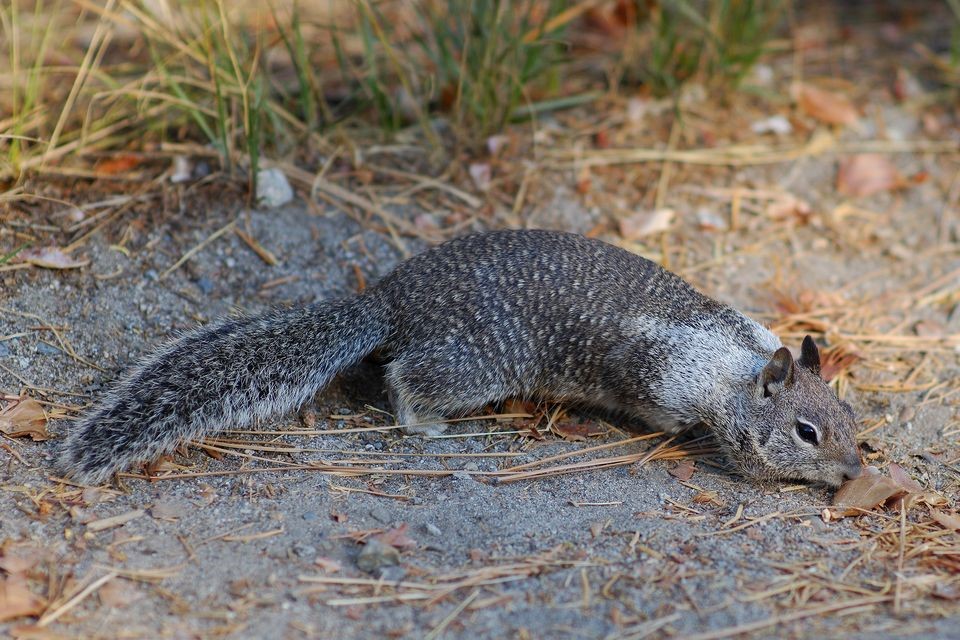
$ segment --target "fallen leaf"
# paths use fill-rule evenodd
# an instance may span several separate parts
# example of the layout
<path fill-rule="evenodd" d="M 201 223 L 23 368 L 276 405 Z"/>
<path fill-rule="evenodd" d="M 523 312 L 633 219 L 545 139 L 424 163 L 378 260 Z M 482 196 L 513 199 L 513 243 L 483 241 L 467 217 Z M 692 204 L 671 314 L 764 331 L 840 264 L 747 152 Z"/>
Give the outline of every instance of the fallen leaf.
<path fill-rule="evenodd" d="M 182 518 L 188 515 L 192 509 L 191 504 L 181 501 L 167 499 L 169 500 L 161 500 L 156 503 L 150 508 L 149 512 L 152 518 L 161 520 L 174 521 Z"/>
<path fill-rule="evenodd" d="M 408 527 L 406 523 L 402 524 L 375 537 L 382 542 L 398 549 L 407 548 L 412 548 L 418 546 L 418 543 L 407 535 Z"/>
<path fill-rule="evenodd" d="M 94 171 L 101 176 L 115 175 L 135 169 L 141 162 L 141 158 L 131 155 L 122 155 L 117 157 L 104 160 L 96 163 Z"/>
<path fill-rule="evenodd" d="M 864 511 L 872 509 L 887 502 L 889 499 L 899 497 L 907 493 L 902 487 L 889 477 L 869 474 L 865 474 L 843 484 L 837 491 L 834 497 L 833 504 L 843 508 L 829 510 L 830 516 L 834 519 L 852 515 L 860 515 Z"/>
<path fill-rule="evenodd" d="M 853 197 L 863 197 L 882 192 L 896 189 L 905 186 L 906 182 L 889 158 L 878 154 L 858 154 L 853 156 L 845 157 L 840 161 L 837 178 L 837 191 L 842 195 Z"/>
<path fill-rule="evenodd" d="M 947 529 L 960 530 L 960 516 L 953 514 L 945 513 L 935 509 L 931 509 L 930 513 L 932 518 L 940 525 Z"/>
<path fill-rule="evenodd" d="M 716 506 L 723 506 L 724 504 L 720 498 L 718 493 L 714 491 L 701 491 L 694 495 L 691 501 L 695 504 L 712 504 Z"/>
<path fill-rule="evenodd" d="M 811 216 L 812 210 L 809 203 L 791 194 L 785 194 L 770 201 L 766 208 L 765 214 L 772 219 L 777 220 L 784 220 L 790 218 L 797 218 L 803 221 Z"/>
<path fill-rule="evenodd" d="M 589 423 L 556 423 L 552 425 L 551 430 L 564 439 L 570 441 L 585 441 L 591 437 L 596 437 L 604 434 L 606 431 L 597 425 Z"/>
<path fill-rule="evenodd" d="M 42 441 L 50 439 L 46 428 L 48 417 L 40 404 L 32 398 L 24 397 L 0 412 L 0 431 L 10 437 L 29 437 L 35 441 Z"/>
<path fill-rule="evenodd" d="M 20 260 L 38 267 L 58 270 L 80 268 L 89 264 L 90 260 L 77 260 L 73 259 L 59 248 L 55 247 L 40 247 L 21 251 L 17 256 Z"/>
<path fill-rule="evenodd" d="M 687 482 L 691 479 L 695 471 L 695 463 L 691 460 L 682 460 L 674 467 L 668 471 L 671 475 L 682 481 Z"/>
<path fill-rule="evenodd" d="M 901 467 L 895 463 L 889 463 L 888 468 L 891 478 L 900 488 L 909 493 L 919 493 L 925 489 L 917 482 Z"/>
<path fill-rule="evenodd" d="M 5 548 L 3 557 L 0 560 L 0 568 L 9 574 L 24 573 L 38 564 L 42 560 L 44 555 L 42 550 L 31 546 L 22 546 L 13 548 Z"/>
<path fill-rule="evenodd" d="M 824 380 L 829 382 L 862 358 L 857 354 L 852 351 L 849 345 L 841 343 L 831 347 L 821 350 L 821 376 Z"/>
<path fill-rule="evenodd" d="M 672 209 L 664 208 L 653 211 L 640 211 L 619 220 L 619 228 L 621 236 L 627 240 L 633 241 L 652 234 L 668 230 L 676 214 Z"/>
<path fill-rule="evenodd" d="M 796 90 L 798 104 L 801 110 L 813 117 L 825 123 L 839 125 L 849 125 L 855 123 L 859 117 L 857 110 L 849 98 L 841 94 L 825 90 L 809 84 L 800 83 Z"/>
<path fill-rule="evenodd" d="M 131 581 L 120 578 L 115 578 L 102 586 L 97 592 L 100 600 L 103 605 L 114 608 L 122 608 L 144 597 L 144 593 Z"/>
<path fill-rule="evenodd" d="M 236 579 L 229 582 L 227 588 L 228 592 L 233 596 L 239 598 L 245 596 L 249 591 L 251 587 L 251 581 L 247 578 L 239 578 L 241 579 Z"/>
<path fill-rule="evenodd" d="M 81 499 L 86 506 L 93 506 L 98 504 L 112 501 L 116 499 L 116 494 L 105 491 L 99 487 L 86 487 L 81 494 Z"/>
<path fill-rule="evenodd" d="M 16 573 L 0 580 L 0 622 L 9 620 L 24 616 L 36 615 L 44 608 L 45 604 L 43 600 L 28 589 L 26 579 L 23 574 Z"/>
<path fill-rule="evenodd" d="M 342 565 L 337 561 L 329 558 L 321 557 L 316 557 L 313 563 L 324 571 L 332 573 L 338 572 L 342 569 Z"/>

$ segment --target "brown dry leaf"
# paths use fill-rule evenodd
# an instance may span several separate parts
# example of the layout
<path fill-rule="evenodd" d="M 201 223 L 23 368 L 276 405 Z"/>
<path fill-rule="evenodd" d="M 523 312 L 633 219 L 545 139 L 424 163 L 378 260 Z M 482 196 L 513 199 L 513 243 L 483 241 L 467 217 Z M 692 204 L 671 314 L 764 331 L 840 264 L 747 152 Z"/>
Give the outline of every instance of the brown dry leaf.
<path fill-rule="evenodd" d="M 104 160 L 96 163 L 94 171 L 99 175 L 104 176 L 115 175 L 130 171 L 138 166 L 141 162 L 141 158 L 131 155 L 123 155 Z"/>
<path fill-rule="evenodd" d="M 946 529 L 950 529 L 960 531 L 960 516 L 953 514 L 942 512 L 932 508 L 930 511 L 931 516 L 935 521 Z"/>
<path fill-rule="evenodd" d="M 858 111 L 850 100 L 845 95 L 825 90 L 809 84 L 801 83 L 796 88 L 797 99 L 800 109 L 809 115 L 825 123 L 837 125 L 849 125 L 855 123 L 859 117 Z"/>
<path fill-rule="evenodd" d="M 57 247 L 39 247 L 19 252 L 17 257 L 22 261 L 33 265 L 39 267 L 59 270 L 81 268 L 89 264 L 90 260 L 77 260 L 72 258 L 61 249 Z"/>
<path fill-rule="evenodd" d="M 789 193 L 787 193 L 770 201 L 766 208 L 765 214 L 772 219 L 777 220 L 782 220 L 795 217 L 801 219 L 806 219 L 811 215 L 812 209 L 809 203 Z"/>
<path fill-rule="evenodd" d="M 606 432 L 597 425 L 589 423 L 554 423 L 551 428 L 554 432 L 565 440 L 572 441 L 586 441 L 588 438 L 602 435 Z"/>
<path fill-rule="evenodd" d="M 901 488 L 908 493 L 920 493 L 925 489 L 917 482 L 901 467 L 895 463 L 889 463 L 888 468 L 891 479 Z"/>
<path fill-rule="evenodd" d="M 839 344 L 834 346 L 821 350 L 821 377 L 828 382 L 845 371 L 856 362 L 863 358 L 852 351 L 852 346 L 845 344 Z"/>
<path fill-rule="evenodd" d="M 398 549 L 407 548 L 412 548 L 418 546 L 417 542 L 407 535 L 408 527 L 406 523 L 402 523 L 401 525 L 376 536 L 381 542 L 392 546 Z"/>
<path fill-rule="evenodd" d="M 338 572 L 342 569 L 342 565 L 338 561 L 324 557 L 316 557 L 314 560 L 314 564 L 324 571 L 332 573 Z"/>
<path fill-rule="evenodd" d="M 716 506 L 723 506 L 724 504 L 720 498 L 718 493 L 714 491 L 705 491 L 707 490 L 699 492 L 693 496 L 692 501 L 695 504 L 712 504 Z"/>
<path fill-rule="evenodd" d="M 673 476 L 682 481 L 687 482 L 693 477 L 695 470 L 695 464 L 693 460 L 686 459 L 681 461 L 674 467 L 668 471 Z"/>
<path fill-rule="evenodd" d="M 27 586 L 27 581 L 23 574 L 13 574 L 4 579 L 0 579 L 0 622 L 9 620 L 24 616 L 38 615 L 43 609 L 46 604 L 41 598 L 30 591 Z"/>
<path fill-rule="evenodd" d="M 19 401 L 0 412 L 0 431 L 11 437 L 29 437 L 35 441 L 42 441 L 50 439 L 46 428 L 48 417 L 40 404 L 31 397 L 22 397 Z"/>
<path fill-rule="evenodd" d="M 31 569 L 38 564 L 42 560 L 44 555 L 42 550 L 38 548 L 30 546 L 19 546 L 21 547 L 5 548 L 3 557 L 0 560 L 0 568 L 9 574 L 23 573 Z"/>
<path fill-rule="evenodd" d="M 905 186 L 906 182 L 890 159 L 885 156 L 877 154 L 859 154 L 841 159 L 837 176 L 837 191 L 842 195 L 850 197 L 863 197 L 882 192 L 897 189 Z"/>
<path fill-rule="evenodd" d="M 889 477 L 870 474 L 865 474 L 843 484 L 837 491 L 834 497 L 833 504 L 842 508 L 829 510 L 831 518 L 840 518 L 852 515 L 860 515 L 863 511 L 872 509 L 887 502 L 889 499 L 899 497 L 907 493 L 902 487 Z"/>
<path fill-rule="evenodd" d="M 173 499 L 162 499 L 153 505 L 149 510 L 151 517 L 155 519 L 173 521 L 180 519 L 188 515 L 193 509 L 192 505 L 184 501 L 180 501 Z"/>
<path fill-rule="evenodd" d="M 103 605 L 114 608 L 122 608 L 144 597 L 144 593 L 139 589 L 135 583 L 121 578 L 115 578 L 102 586 L 97 592 L 100 600 Z"/>
<path fill-rule="evenodd" d="M 653 211 L 640 211 L 619 220 L 619 228 L 621 236 L 628 241 L 634 241 L 652 234 L 669 230 L 676 213 L 672 209 L 664 208 Z"/>

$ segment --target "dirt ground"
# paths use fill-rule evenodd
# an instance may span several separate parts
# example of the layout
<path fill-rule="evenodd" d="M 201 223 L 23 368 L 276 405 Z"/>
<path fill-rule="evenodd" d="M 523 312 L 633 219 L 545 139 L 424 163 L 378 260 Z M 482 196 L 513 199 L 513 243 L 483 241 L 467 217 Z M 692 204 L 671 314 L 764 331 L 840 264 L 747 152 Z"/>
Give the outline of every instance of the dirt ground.
<path fill-rule="evenodd" d="M 405 437 L 383 426 L 391 424 L 377 363 L 366 363 L 344 375 L 303 411 L 264 424 L 258 433 L 230 433 L 164 461 L 151 482 L 138 469 L 103 488 L 82 488 L 54 476 L 50 459 L 70 420 L 130 363 L 184 328 L 230 313 L 349 295 L 428 243 L 405 236 L 399 246 L 375 216 L 362 219 L 310 199 L 305 189 L 293 204 L 274 210 L 240 210 L 208 194 L 172 216 L 170 190 L 86 241 L 74 257 L 90 262 L 76 269 L 43 269 L 14 263 L 0 272 L 0 391 L 7 401 L 25 392 L 52 413 L 49 441 L 3 438 L 0 459 L 1 567 L 35 595 L 34 614 L 0 624 L 0 633 L 13 637 L 156 638 L 700 638 L 750 637 L 951 638 L 960 622 L 960 535 L 951 524 L 960 482 L 960 382 L 960 251 L 957 209 L 959 155 L 942 146 L 960 140 L 957 113 L 916 109 L 880 89 L 858 96 L 863 112 L 856 127 L 832 131 L 826 148 L 730 168 L 691 158 L 648 164 L 612 163 L 605 144 L 583 149 L 602 132 L 618 144 L 657 133 L 656 126 L 631 128 L 628 117 L 601 116 L 571 134 L 570 119 L 542 122 L 538 165 L 522 203 L 490 197 L 485 218 L 431 209 L 415 197 L 393 199 L 390 214 L 428 232 L 436 221 L 460 224 L 458 232 L 504 225 L 542 226 L 591 233 L 666 263 L 708 293 L 767 323 L 794 349 L 809 331 L 828 349 L 838 390 L 859 412 L 863 459 L 886 473 L 893 462 L 922 485 L 924 498 L 907 509 L 883 508 L 841 520 L 823 516 L 833 492 L 817 487 L 749 482 L 728 471 L 720 458 L 659 459 L 600 469 L 599 460 L 666 447 L 663 436 L 627 442 L 634 427 L 571 411 L 551 430 L 547 418 L 557 407 L 537 407 L 532 419 L 469 420 L 439 438 Z M 863 197 L 838 194 L 838 165 L 865 149 L 888 159 L 902 182 Z M 692 139 L 677 144 L 713 152 L 744 140 L 780 150 L 789 143 L 761 135 L 703 140 L 710 123 L 691 118 Z M 622 224 L 632 210 L 674 210 L 668 232 L 637 239 Z M 489 474 L 528 463 L 532 469 L 594 460 L 580 472 L 504 481 Z M 731 110 L 743 128 L 766 114 L 749 102 Z M 494 186 L 518 181 L 516 167 L 491 162 Z M 278 258 L 269 265 L 233 228 Z M 39 216 L 16 229 L 44 234 Z M 815 122 L 795 139 L 817 139 Z M 468 199 L 441 189 L 446 203 Z M 371 198 L 398 192 L 361 190 Z"/>

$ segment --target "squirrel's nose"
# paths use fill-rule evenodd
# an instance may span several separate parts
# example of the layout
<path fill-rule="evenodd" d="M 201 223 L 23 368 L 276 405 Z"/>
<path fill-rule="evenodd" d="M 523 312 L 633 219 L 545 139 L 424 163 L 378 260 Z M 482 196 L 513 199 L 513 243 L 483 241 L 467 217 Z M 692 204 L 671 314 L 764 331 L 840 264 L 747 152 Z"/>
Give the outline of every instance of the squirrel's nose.
<path fill-rule="evenodd" d="M 843 477 L 845 481 L 854 479 L 860 476 L 863 472 L 863 468 L 858 454 L 849 454 L 844 461 L 844 466 Z"/>

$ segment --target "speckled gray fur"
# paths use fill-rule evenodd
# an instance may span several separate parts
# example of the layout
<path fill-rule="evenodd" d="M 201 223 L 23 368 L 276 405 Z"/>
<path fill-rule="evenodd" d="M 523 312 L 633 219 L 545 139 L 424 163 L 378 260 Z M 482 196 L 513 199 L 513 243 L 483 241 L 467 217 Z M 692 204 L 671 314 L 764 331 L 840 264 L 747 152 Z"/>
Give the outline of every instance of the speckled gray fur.
<path fill-rule="evenodd" d="M 400 424 L 417 424 L 410 431 L 437 431 L 440 417 L 461 414 L 509 396 L 562 399 L 612 409 L 640 417 L 653 427 L 676 431 L 703 422 L 714 432 L 726 453 L 744 474 L 761 478 L 793 478 L 836 485 L 859 469 L 852 413 L 820 378 L 817 348 L 808 337 L 797 361 L 768 330 L 736 311 L 702 295 L 678 277 L 645 259 L 605 243 L 571 234 L 543 231 L 501 231 L 453 240 L 402 263 L 375 286 L 355 298 L 216 323 L 184 335 L 140 364 L 70 431 L 58 460 L 62 471 L 84 482 L 102 482 L 115 472 L 173 450 L 180 442 L 298 408 L 326 385 L 336 373 L 375 351 L 386 358 L 388 391 Z M 815 425 L 818 441 L 815 445 L 798 437 L 797 421 Z"/>

